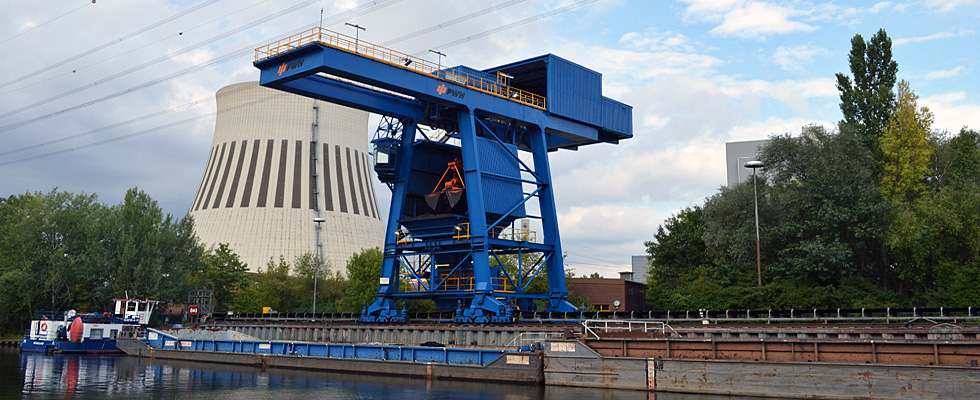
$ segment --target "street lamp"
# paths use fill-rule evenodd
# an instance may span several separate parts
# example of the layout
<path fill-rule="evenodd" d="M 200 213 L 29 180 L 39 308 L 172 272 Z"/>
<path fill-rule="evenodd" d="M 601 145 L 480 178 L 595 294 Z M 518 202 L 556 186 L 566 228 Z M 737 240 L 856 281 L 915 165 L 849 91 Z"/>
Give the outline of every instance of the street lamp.
<path fill-rule="evenodd" d="M 761 263 L 760 240 L 759 229 L 758 206 L 758 199 L 756 179 L 756 173 L 758 168 L 764 167 L 764 163 L 760 161 L 755 160 L 744 163 L 744 167 L 753 169 L 753 183 L 754 193 L 755 215 L 757 262 L 757 266 L 758 286 L 762 287 L 761 278 Z"/>
<path fill-rule="evenodd" d="M 322 247 L 320 239 L 321 224 L 327 220 L 321 217 L 316 217 L 312 220 L 316 223 L 316 257 L 314 269 L 314 281 L 313 304 L 313 315 L 316 311 L 317 290 L 318 272 L 321 261 L 321 247 Z"/>
<path fill-rule="evenodd" d="M 355 24 L 347 23 L 345 21 L 345 25 L 351 27 L 355 29 L 355 53 L 358 53 L 359 31 L 366 31 L 366 28 L 360 26 Z"/>
<path fill-rule="evenodd" d="M 447 55 L 443 53 L 442 52 L 430 49 L 429 48 L 429 52 L 438 55 L 437 74 L 438 74 L 441 69 L 441 58 Z"/>

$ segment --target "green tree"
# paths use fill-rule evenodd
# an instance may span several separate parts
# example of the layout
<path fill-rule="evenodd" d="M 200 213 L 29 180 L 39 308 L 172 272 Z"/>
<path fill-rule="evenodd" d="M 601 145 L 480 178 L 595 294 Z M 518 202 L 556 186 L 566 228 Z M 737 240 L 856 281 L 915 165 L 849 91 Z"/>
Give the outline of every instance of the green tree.
<path fill-rule="evenodd" d="M 169 214 L 164 215 L 157 202 L 144 192 L 135 188 L 128 190 L 122 204 L 112 207 L 108 217 L 103 220 L 101 238 L 103 264 L 99 278 L 102 284 L 97 298 L 108 308 L 112 297 L 118 297 L 126 293 L 133 297 L 146 297 L 171 302 L 184 303 L 190 288 L 190 276 L 201 268 L 203 249 L 198 243 L 193 231 L 193 220 L 188 217 L 176 219 Z"/>
<path fill-rule="evenodd" d="M 844 117 L 844 123 L 858 129 L 861 134 L 863 144 L 871 151 L 872 157 L 876 162 L 882 158 L 879 146 L 879 139 L 884 132 L 891 117 L 894 98 L 892 90 L 896 82 L 897 62 L 892 60 L 891 40 L 882 28 L 867 43 L 860 34 L 854 36 L 851 41 L 851 49 L 848 60 L 853 80 L 842 73 L 836 74 L 837 84 L 841 100 L 840 107 Z"/>
<path fill-rule="evenodd" d="M 298 279 L 290 275 L 291 266 L 281 255 L 276 263 L 273 259 L 269 260 L 265 268 L 260 270 L 245 296 L 254 296 L 254 300 L 244 298 L 236 302 L 236 306 L 241 305 L 243 310 L 255 308 L 270 307 L 279 312 L 294 312 L 301 307 L 306 296 L 301 293 Z"/>
<path fill-rule="evenodd" d="M 879 140 L 883 158 L 883 164 L 880 188 L 883 194 L 892 201 L 907 202 L 918 196 L 926 187 L 926 179 L 930 171 L 930 161 L 933 150 L 929 138 L 934 117 L 927 107 L 918 107 L 917 102 L 918 96 L 911 90 L 907 81 L 902 80 L 898 84 L 898 96 L 893 115 L 886 130 Z"/>
<path fill-rule="evenodd" d="M 221 243 L 218 247 L 203 254 L 201 268 L 191 278 L 191 283 L 194 287 L 212 290 L 214 302 L 216 306 L 215 311 L 227 311 L 231 305 L 233 295 L 244 290 L 249 281 L 247 264 L 243 263 L 237 254 L 231 251 L 227 244 Z"/>
<path fill-rule="evenodd" d="M 376 248 L 363 250 L 359 253 L 354 254 L 347 263 L 347 285 L 344 297 L 339 301 L 338 308 L 340 312 L 360 312 L 365 303 L 369 304 L 375 300 L 381 274 L 383 255 L 380 249 Z"/>
<path fill-rule="evenodd" d="M 694 271 L 712 264 L 712 260 L 707 254 L 707 247 L 703 239 L 707 229 L 704 220 L 703 209 L 699 206 L 692 206 L 667 219 L 658 229 L 652 241 L 645 242 L 646 250 L 651 257 L 651 264 L 647 278 L 648 289 L 646 293 L 647 303 L 656 309 L 669 309 L 686 308 L 690 303 L 689 281 L 697 278 Z"/>
<path fill-rule="evenodd" d="M 296 258 L 294 265 L 297 275 L 301 280 L 301 293 L 313 293 L 315 286 L 317 303 L 316 311 L 319 313 L 338 312 L 338 302 L 344 295 L 348 282 L 338 273 L 330 273 L 329 265 L 323 265 L 322 260 L 318 266 L 316 255 L 308 252 Z M 299 311 L 306 312 L 312 312 L 312 302 L 304 302 L 304 304 Z M 314 276 L 317 280 L 314 286 Z"/>
<path fill-rule="evenodd" d="M 876 187 L 870 152 L 860 145 L 860 135 L 849 127 L 839 133 L 828 132 L 820 127 L 805 127 L 801 137 L 775 136 L 763 150 L 761 158 L 766 164 L 766 175 L 771 186 L 765 207 L 768 218 L 764 226 L 766 248 L 770 248 L 770 263 L 783 277 L 817 285 L 837 285 L 844 277 L 859 276 L 872 278 L 879 282 L 893 282 L 892 272 L 883 260 L 882 237 L 888 205 Z"/>
<path fill-rule="evenodd" d="M 17 324 L 19 330 L 35 309 L 60 310 L 71 308 L 101 310 L 89 304 L 93 299 L 93 290 L 99 286 L 95 272 L 99 267 L 99 259 L 95 255 L 99 243 L 98 226 L 106 211 L 94 195 L 79 195 L 53 190 L 45 195 L 38 192 L 9 197 L 0 202 L 0 295 L 0 312 L 7 320 L 3 325 Z"/>

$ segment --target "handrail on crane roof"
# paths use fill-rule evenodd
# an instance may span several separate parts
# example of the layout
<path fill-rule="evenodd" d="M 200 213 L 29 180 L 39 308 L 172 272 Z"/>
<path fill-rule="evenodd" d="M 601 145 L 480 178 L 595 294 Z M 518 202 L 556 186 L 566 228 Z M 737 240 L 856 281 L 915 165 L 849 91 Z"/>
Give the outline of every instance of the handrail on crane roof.
<path fill-rule="evenodd" d="M 423 59 L 370 43 L 333 31 L 319 27 L 315 27 L 254 49 L 255 51 L 255 63 L 317 43 L 340 50 L 352 53 L 397 67 L 409 70 L 456 84 L 543 110 L 547 110 L 546 97 L 511 87 L 505 82 L 494 81 L 453 68 L 446 68 Z"/>

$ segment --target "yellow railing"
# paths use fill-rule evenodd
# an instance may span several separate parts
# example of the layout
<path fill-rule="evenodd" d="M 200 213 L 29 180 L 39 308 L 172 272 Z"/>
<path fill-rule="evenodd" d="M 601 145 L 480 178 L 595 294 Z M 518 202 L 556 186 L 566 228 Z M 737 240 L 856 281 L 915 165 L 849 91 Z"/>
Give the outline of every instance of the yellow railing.
<path fill-rule="evenodd" d="M 491 80 L 455 69 L 443 69 L 442 66 L 423 59 L 360 40 L 356 38 L 318 27 L 315 27 L 268 44 L 255 49 L 255 63 L 267 59 L 316 43 L 353 53 L 401 68 L 417 72 L 483 92 L 541 109 L 547 109 L 546 98 L 536 94 L 513 88 L 496 80 Z"/>
<path fill-rule="evenodd" d="M 499 228 L 494 227 L 490 231 L 490 235 L 495 236 L 501 239 L 516 241 L 524 241 L 536 243 L 536 232 L 529 229 L 524 229 L 511 227 Z"/>
<path fill-rule="evenodd" d="M 439 290 L 452 291 L 473 291 L 475 286 L 475 278 L 471 276 L 469 277 L 454 277 L 446 278 Z M 515 289 L 508 279 L 504 277 L 491 277 L 491 285 L 495 288 L 494 292 L 514 293 Z M 425 278 L 424 282 L 417 279 L 407 279 L 401 284 L 403 292 L 420 291 L 426 290 L 426 285 L 430 284 L 429 280 Z"/>
<path fill-rule="evenodd" d="M 501 239 L 517 241 L 525 241 L 535 243 L 537 243 L 536 236 L 536 231 L 525 229 L 510 227 L 494 227 L 489 229 L 489 235 L 492 237 L 496 237 Z M 457 226 L 456 234 L 454 236 L 454 240 L 467 239 L 471 237 L 470 228 L 470 223 L 462 223 Z"/>

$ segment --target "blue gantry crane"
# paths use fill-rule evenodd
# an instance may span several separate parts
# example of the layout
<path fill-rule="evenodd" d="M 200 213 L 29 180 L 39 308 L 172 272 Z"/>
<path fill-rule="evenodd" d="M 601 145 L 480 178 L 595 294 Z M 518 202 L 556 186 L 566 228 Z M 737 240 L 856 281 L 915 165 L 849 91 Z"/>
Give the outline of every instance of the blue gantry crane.
<path fill-rule="evenodd" d="M 573 312 L 577 308 L 568 301 L 548 152 L 597 143 L 614 143 L 632 137 L 632 107 L 602 96 L 600 73 L 550 54 L 483 70 L 460 66 L 448 68 L 435 63 L 328 30 L 315 28 L 256 49 L 255 66 L 261 70 L 261 85 L 379 114 L 383 117 L 374 139 L 375 172 L 393 190 L 383 251 L 384 257 L 376 300 L 363 309 L 362 322 L 408 322 L 405 305 L 398 300 L 432 299 L 440 310 L 455 310 L 454 321 L 464 323 L 496 323 L 513 321 L 520 310 L 533 310 L 539 302 L 549 312 Z M 533 291 L 531 284 L 536 279 L 547 279 L 547 291 Z M 530 221 L 538 219 L 542 235 L 530 228 Z"/>

